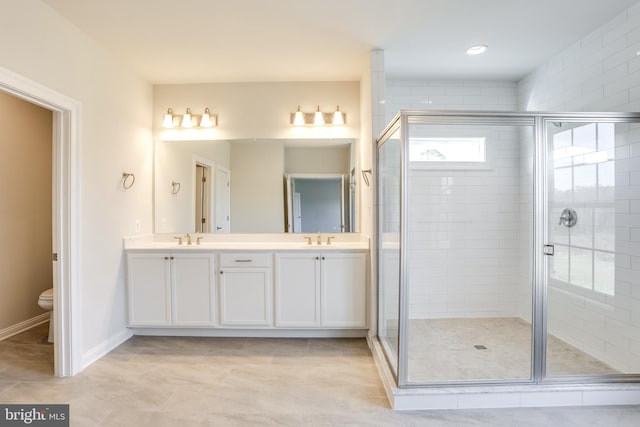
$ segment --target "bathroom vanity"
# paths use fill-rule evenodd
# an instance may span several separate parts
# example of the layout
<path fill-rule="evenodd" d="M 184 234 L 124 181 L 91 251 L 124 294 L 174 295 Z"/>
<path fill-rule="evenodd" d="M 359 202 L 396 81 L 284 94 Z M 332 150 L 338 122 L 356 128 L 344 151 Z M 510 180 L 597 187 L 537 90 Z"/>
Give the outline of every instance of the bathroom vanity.
<path fill-rule="evenodd" d="M 178 244 L 173 235 L 158 235 L 125 239 L 124 244 L 127 261 L 128 325 L 136 334 L 161 335 L 228 336 L 365 336 L 367 331 L 367 304 L 368 239 L 355 234 L 343 235 L 328 244 L 324 235 L 319 245 L 314 235 L 311 244 L 301 236 L 261 235 L 204 235 L 201 244 Z"/>

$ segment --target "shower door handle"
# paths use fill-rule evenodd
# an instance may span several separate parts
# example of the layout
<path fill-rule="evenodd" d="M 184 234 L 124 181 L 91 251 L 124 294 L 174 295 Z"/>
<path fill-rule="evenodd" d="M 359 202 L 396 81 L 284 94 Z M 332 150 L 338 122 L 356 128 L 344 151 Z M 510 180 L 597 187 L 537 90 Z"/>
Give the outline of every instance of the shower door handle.
<path fill-rule="evenodd" d="M 555 249 L 554 245 L 551 245 L 547 244 L 543 246 L 543 251 L 544 255 L 550 256 L 554 256 L 555 250 Z"/>

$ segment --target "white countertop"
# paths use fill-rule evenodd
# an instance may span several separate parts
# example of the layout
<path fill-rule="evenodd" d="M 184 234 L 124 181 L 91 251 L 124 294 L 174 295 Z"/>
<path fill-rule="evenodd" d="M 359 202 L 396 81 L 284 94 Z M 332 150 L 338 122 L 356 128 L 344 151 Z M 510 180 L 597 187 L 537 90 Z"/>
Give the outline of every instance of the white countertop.
<path fill-rule="evenodd" d="M 185 236 L 178 234 L 161 234 L 126 237 L 123 242 L 125 250 L 190 251 L 227 250 L 250 251 L 250 250 L 269 251 L 281 250 L 302 251 L 369 250 L 369 237 L 354 233 L 343 234 L 321 233 L 321 245 L 317 245 L 317 234 L 309 234 L 302 233 L 298 234 L 192 234 L 192 245 L 187 245 L 184 237 L 182 246 L 178 244 L 177 236 Z M 326 242 L 328 236 L 335 236 L 329 246 Z M 308 244 L 305 236 L 312 236 L 312 245 Z M 197 237 L 202 237 L 200 246 L 196 244 Z"/>

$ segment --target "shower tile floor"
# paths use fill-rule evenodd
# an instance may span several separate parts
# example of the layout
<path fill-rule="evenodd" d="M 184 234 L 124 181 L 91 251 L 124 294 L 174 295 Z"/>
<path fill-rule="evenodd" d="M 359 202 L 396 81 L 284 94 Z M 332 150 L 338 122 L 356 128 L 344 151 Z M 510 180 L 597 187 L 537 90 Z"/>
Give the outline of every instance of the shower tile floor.
<path fill-rule="evenodd" d="M 529 379 L 531 366 L 531 324 L 519 318 L 457 318 L 444 319 L 411 320 L 409 335 L 409 380 L 418 382 L 437 381 L 476 380 Z M 549 335 L 548 342 L 547 375 L 605 374 L 620 373 L 586 353 L 555 337 Z"/>

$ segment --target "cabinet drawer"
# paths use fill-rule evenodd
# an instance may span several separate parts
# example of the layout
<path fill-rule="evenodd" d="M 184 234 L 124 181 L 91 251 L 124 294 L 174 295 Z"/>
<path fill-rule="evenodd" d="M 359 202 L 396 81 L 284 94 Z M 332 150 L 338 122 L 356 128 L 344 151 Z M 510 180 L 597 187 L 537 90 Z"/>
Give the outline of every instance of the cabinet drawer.
<path fill-rule="evenodd" d="M 220 268 L 231 267 L 271 267 L 272 258 L 272 254 L 240 253 L 223 253 L 219 255 L 220 257 Z"/>

